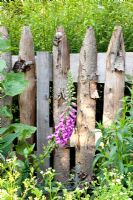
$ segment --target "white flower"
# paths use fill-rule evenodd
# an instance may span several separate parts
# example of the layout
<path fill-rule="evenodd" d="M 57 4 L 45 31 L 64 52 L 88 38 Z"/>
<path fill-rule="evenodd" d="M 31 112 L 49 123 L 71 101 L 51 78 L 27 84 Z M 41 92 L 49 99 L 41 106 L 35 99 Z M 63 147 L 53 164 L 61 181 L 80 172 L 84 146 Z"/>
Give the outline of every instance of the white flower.
<path fill-rule="evenodd" d="M 121 182 L 121 180 L 120 179 L 116 179 L 116 182 L 120 184 Z"/>

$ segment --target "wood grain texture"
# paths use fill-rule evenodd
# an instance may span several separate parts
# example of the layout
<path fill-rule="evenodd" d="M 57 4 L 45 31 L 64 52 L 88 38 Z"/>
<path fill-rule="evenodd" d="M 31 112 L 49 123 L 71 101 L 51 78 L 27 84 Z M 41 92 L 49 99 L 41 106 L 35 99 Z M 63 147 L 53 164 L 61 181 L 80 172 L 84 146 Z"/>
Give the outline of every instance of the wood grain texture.
<path fill-rule="evenodd" d="M 37 153 L 39 154 L 43 152 L 43 146 L 47 145 L 47 137 L 49 133 L 50 135 L 49 120 L 49 79 L 49 70 L 52 64 L 52 59 L 50 53 L 46 52 L 37 52 L 36 66 L 37 70 Z M 48 158 L 49 159 L 45 159 L 42 168 L 44 170 L 50 167 L 50 159 Z"/>
<path fill-rule="evenodd" d="M 35 115 L 36 110 L 35 108 L 36 106 L 35 101 L 36 95 L 36 91 L 35 72 L 35 63 L 34 48 L 32 36 L 30 29 L 30 28 L 25 26 L 22 31 L 19 50 L 19 59 L 21 59 L 25 61 L 32 61 L 33 64 L 30 66 L 30 70 L 26 71 L 25 74 L 25 79 L 28 80 L 28 85 L 24 92 L 20 95 L 19 99 L 20 117 L 20 122 L 26 124 L 31 125 L 35 125 Z M 33 138 L 31 138 L 31 143 L 33 142 Z"/>
<path fill-rule="evenodd" d="M 97 87 L 97 74 L 96 76 L 97 68 L 97 58 L 96 41 L 94 31 L 91 27 L 87 29 L 87 30 L 83 43 L 80 53 L 79 60 L 79 72 L 78 83 L 77 104 L 77 124 L 76 129 L 77 127 L 76 133 L 77 137 L 76 146 L 76 164 L 80 170 L 80 176 L 82 180 L 82 178 L 91 179 L 92 173 L 92 163 L 95 152 L 95 138 L 93 134 L 92 135 L 93 130 L 94 132 L 96 120 L 95 122 L 96 108 L 96 99 L 98 98 Z"/>
<path fill-rule="evenodd" d="M 106 127 L 110 125 L 114 119 L 116 115 L 116 113 L 121 106 L 121 101 L 120 101 L 124 95 L 124 91 L 125 81 L 124 82 L 125 76 L 125 52 L 123 36 L 122 32 L 122 28 L 118 26 L 119 27 L 115 27 L 115 29 L 112 35 L 112 37 L 110 41 L 107 53 L 106 64 L 106 75 L 105 79 L 104 96 L 104 103 L 103 122 L 104 126 Z"/>
<path fill-rule="evenodd" d="M 0 59 L 1 57 L 4 61 L 5 60 L 7 68 L 6 69 L 7 72 L 10 72 L 12 68 L 12 61 L 11 52 L 9 51 L 7 52 L 6 52 L 0 55 Z M 2 99 L 0 99 L 0 107 L 3 106 L 9 105 L 10 107 L 12 104 L 12 97 L 7 96 Z M 4 40 L 8 40 L 9 38 L 8 32 L 6 28 L 7 27 L 1 26 L 0 28 L 0 32 L 2 37 Z M 4 127 L 10 124 L 11 122 L 11 120 L 3 117 L 4 116 L 0 116 L 0 127 Z"/>
<path fill-rule="evenodd" d="M 66 95 L 67 74 L 67 72 L 70 67 L 70 60 L 68 46 L 66 35 L 64 31 L 64 28 L 60 27 L 59 27 L 56 32 L 54 40 L 53 51 L 53 92 L 54 90 L 53 99 L 53 104 L 54 120 L 54 124 L 56 124 L 59 122 L 59 118 L 60 114 L 64 111 L 65 108 L 63 103 L 64 103 Z M 57 174 L 56 179 L 59 181 L 65 182 L 67 180 L 69 173 L 70 166 L 69 149 L 65 148 L 57 148 L 59 149 L 55 149 L 54 158 L 54 167 L 56 171 Z"/>

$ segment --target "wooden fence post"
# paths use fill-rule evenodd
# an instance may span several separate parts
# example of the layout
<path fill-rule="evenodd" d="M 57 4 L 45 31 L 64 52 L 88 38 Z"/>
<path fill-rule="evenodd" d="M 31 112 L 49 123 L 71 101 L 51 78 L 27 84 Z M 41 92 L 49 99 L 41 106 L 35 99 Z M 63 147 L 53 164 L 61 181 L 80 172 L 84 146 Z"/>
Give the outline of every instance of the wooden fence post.
<path fill-rule="evenodd" d="M 35 62 L 34 49 L 32 36 L 31 32 L 29 28 L 25 26 L 23 29 L 20 42 L 19 58 L 20 62 L 22 60 L 24 60 L 26 65 L 26 63 L 30 63 L 30 65 L 27 69 L 27 71 L 25 68 L 25 79 L 28 80 L 28 85 L 24 92 L 20 95 L 19 99 L 20 115 L 20 122 L 26 124 L 31 125 L 35 125 L 35 97 L 36 93 L 35 74 Z M 33 140 L 33 136 L 32 139 L 30 141 L 32 144 Z"/>
<path fill-rule="evenodd" d="M 6 69 L 7 72 L 11 71 L 12 67 L 12 63 L 11 52 L 9 51 L 7 52 L 2 54 L 0 57 L 5 60 L 7 68 Z M 5 97 L 4 99 L 0 99 L 0 106 L 8 105 L 11 106 L 12 102 L 12 97 Z M 9 38 L 7 29 L 3 26 L 0 27 L 0 33 L 3 35 L 1 35 L 4 40 L 8 40 Z M 9 125 L 11 122 L 11 120 L 0 116 L 0 127 L 3 127 Z"/>
<path fill-rule="evenodd" d="M 82 179 L 90 180 L 92 175 L 92 164 L 95 153 L 95 137 L 93 133 L 95 126 L 96 120 L 95 122 L 96 108 L 96 98 L 98 98 L 99 97 L 97 91 L 97 74 L 96 76 L 97 68 L 97 57 L 96 42 L 95 35 L 94 31 L 92 27 L 89 27 L 87 30 L 80 53 L 79 60 L 79 70 L 78 83 L 77 104 L 77 135 L 76 156 L 76 165 L 80 171 L 78 176 Z"/>
<path fill-rule="evenodd" d="M 54 123 L 55 124 L 57 124 L 59 122 L 59 118 L 60 114 L 64 111 L 64 107 L 63 103 L 65 99 L 66 93 L 67 76 L 67 72 L 70 67 L 70 58 L 67 41 L 66 35 L 63 28 L 61 27 L 59 27 L 55 35 L 53 49 L 53 89 L 54 93 L 53 100 Z M 67 179 L 69 174 L 70 164 L 69 152 L 70 152 L 68 148 L 57 148 L 56 150 L 55 148 L 54 159 L 54 167 L 57 173 L 57 177 L 56 177 L 58 181 L 62 181 L 63 182 Z"/>
<path fill-rule="evenodd" d="M 49 78 L 50 68 L 52 64 L 52 56 L 50 53 L 46 52 L 37 52 L 36 66 L 37 70 L 37 154 L 39 154 L 43 152 L 43 146 L 46 145 L 47 145 L 47 137 L 49 133 L 50 135 L 49 120 L 49 80 L 50 82 Z M 42 167 L 43 170 L 48 169 L 46 168 L 50 167 L 50 159 L 48 158 L 44 160 L 44 163 Z"/>
<path fill-rule="evenodd" d="M 110 125 L 114 119 L 116 115 L 116 113 L 121 106 L 121 101 L 120 101 L 124 95 L 125 77 L 125 73 L 124 75 L 125 69 L 125 53 L 123 36 L 122 32 L 122 28 L 119 26 L 115 28 L 107 51 L 106 66 L 105 86 L 104 89 L 104 103 L 103 122 L 104 126 L 106 127 Z"/>

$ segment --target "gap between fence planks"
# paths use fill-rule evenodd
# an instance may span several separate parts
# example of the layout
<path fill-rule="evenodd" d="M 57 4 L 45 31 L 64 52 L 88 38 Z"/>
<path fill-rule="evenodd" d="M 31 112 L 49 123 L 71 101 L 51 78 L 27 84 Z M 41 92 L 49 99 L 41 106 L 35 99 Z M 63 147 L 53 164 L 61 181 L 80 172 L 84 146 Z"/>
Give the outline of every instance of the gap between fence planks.
<path fill-rule="evenodd" d="M 106 128 L 107 127 L 112 123 L 115 118 L 116 114 L 120 107 L 121 107 L 122 103 L 121 101 L 124 95 L 124 91 L 125 83 L 124 79 L 125 77 L 125 52 L 123 36 L 122 31 L 122 29 L 119 25 L 118 27 L 115 27 L 115 29 L 112 35 L 112 37 L 110 41 L 107 53 L 106 64 L 106 75 L 105 79 L 104 96 L 104 103 L 103 120 L 103 124 Z"/>
<path fill-rule="evenodd" d="M 35 104 L 36 92 L 35 73 L 35 63 L 34 48 L 32 35 L 29 27 L 25 26 L 22 31 L 19 50 L 19 60 L 23 60 L 26 62 L 30 62 L 33 64 L 30 64 L 30 69 L 26 70 L 24 74 L 25 75 L 25 79 L 28 80 L 28 85 L 27 87 L 21 95 L 20 93 L 19 100 L 20 118 L 20 122 L 25 124 L 32 125 L 34 126 L 35 124 L 36 102 Z M 34 140 L 34 136 L 32 136 L 29 140 L 30 143 L 33 143 Z"/>
<path fill-rule="evenodd" d="M 65 102 L 66 94 L 67 77 L 67 73 L 70 67 L 70 57 L 69 53 L 67 40 L 65 32 L 63 27 L 59 27 L 56 32 L 53 44 L 53 109 L 54 125 L 57 125 L 59 121 L 59 117 L 65 110 L 65 106 L 63 103 Z M 62 148 L 60 147 L 55 149 L 54 156 L 54 167 L 57 173 L 56 178 L 59 181 L 65 182 L 68 179 L 70 170 L 70 149 L 68 148 Z"/>
<path fill-rule="evenodd" d="M 4 61 L 5 59 L 6 65 L 6 71 L 9 72 L 11 71 L 12 67 L 12 61 L 11 52 L 9 51 L 7 52 L 6 52 L 1 55 L 0 54 L 0 59 L 1 57 Z M 12 104 L 12 97 L 7 96 L 1 99 L 0 100 L 0 106 L 5 106 L 7 105 L 11 106 Z M 3 26 L 1 26 L 0 29 L 0 33 L 2 34 L 1 36 L 4 40 L 8 40 L 9 38 L 9 37 L 7 29 Z M 4 116 L 0 116 L 0 127 L 4 127 L 10 124 L 11 122 L 11 120 L 3 117 Z"/>

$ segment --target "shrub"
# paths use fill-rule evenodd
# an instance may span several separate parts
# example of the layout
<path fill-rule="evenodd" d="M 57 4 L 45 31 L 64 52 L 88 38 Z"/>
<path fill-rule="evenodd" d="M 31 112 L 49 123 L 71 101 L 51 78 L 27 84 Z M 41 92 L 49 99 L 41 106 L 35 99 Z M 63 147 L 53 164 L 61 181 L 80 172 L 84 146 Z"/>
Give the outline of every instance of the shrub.
<path fill-rule="evenodd" d="M 126 187 L 123 186 L 123 184 L 124 176 L 119 173 L 119 171 L 115 170 L 113 170 L 110 172 L 107 171 L 107 169 L 104 169 L 104 177 L 98 177 L 98 180 L 99 186 L 96 186 L 94 183 L 94 188 L 95 188 L 93 192 L 94 196 L 94 200 L 130 200 L 132 199 L 133 191 L 131 177 L 130 179 L 131 174 L 128 175 L 127 178 L 128 181 Z"/>
<path fill-rule="evenodd" d="M 29 25 L 32 31 L 35 45 L 35 50 L 39 50 L 52 51 L 52 43 L 55 31 L 58 25 L 64 25 L 68 38 L 71 52 L 79 52 L 80 50 L 86 29 L 90 25 L 94 27 L 96 34 L 98 50 L 101 52 L 106 51 L 111 35 L 115 25 L 122 25 L 124 32 L 126 51 L 133 51 L 133 32 L 132 34 L 133 24 L 132 20 L 133 16 L 133 5 L 132 0 L 125 1 L 115 0 L 81 0 L 51 0 L 53 1 L 45 0 L 47 1 L 27 0 L 23 1 L 17 0 L 12 1 L 10 0 L 7 4 L 5 0 L 1 5 L 0 15 L 1 19 L 1 24 L 6 26 L 9 30 L 12 43 L 12 45 L 14 48 L 14 53 L 18 54 L 18 45 L 20 37 L 20 33 L 23 25 Z"/>
<path fill-rule="evenodd" d="M 44 200 L 48 199 L 51 200 L 90 200 L 88 199 L 95 200 L 131 200 L 133 195 L 132 184 L 131 176 L 132 175 L 128 174 L 126 184 L 126 186 L 123 185 L 124 176 L 119 173 L 118 171 L 114 170 L 108 173 L 107 169 L 104 169 L 104 177 L 99 177 L 98 180 L 92 183 L 82 183 L 82 187 L 77 187 L 72 190 L 64 187 L 60 182 L 56 182 L 54 178 L 55 178 L 56 172 L 50 168 L 44 172 L 40 171 L 39 174 L 40 179 L 37 179 L 34 168 L 31 166 L 29 170 L 29 175 L 27 178 L 23 179 L 22 169 L 23 167 L 22 163 L 14 156 L 7 159 L 4 163 L 0 163 L 0 199 L 5 199 L 3 200 L 10 199 L 23 200 L 27 199 Z M 91 190 L 91 194 L 89 194 L 90 188 Z"/>
<path fill-rule="evenodd" d="M 119 111 L 117 119 L 114 121 L 110 127 L 106 128 L 105 129 L 103 125 L 99 124 L 99 127 L 102 133 L 102 137 L 97 141 L 96 148 L 98 152 L 98 154 L 96 154 L 95 159 L 93 163 L 94 167 L 96 164 L 95 172 L 100 173 L 101 173 L 103 168 L 107 168 L 109 170 L 114 168 L 118 170 L 121 174 L 125 174 L 133 171 L 133 119 L 133 91 L 131 88 L 130 90 L 131 96 L 127 96 L 123 98 L 122 103 L 123 105 L 121 110 Z"/>

